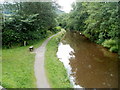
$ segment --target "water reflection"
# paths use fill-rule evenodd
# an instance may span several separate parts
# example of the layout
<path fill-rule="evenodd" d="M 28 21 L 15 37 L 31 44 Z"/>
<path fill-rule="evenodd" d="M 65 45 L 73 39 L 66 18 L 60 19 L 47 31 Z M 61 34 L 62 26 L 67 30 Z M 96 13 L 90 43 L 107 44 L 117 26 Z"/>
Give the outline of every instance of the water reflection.
<path fill-rule="evenodd" d="M 118 71 L 117 54 L 113 53 L 111 53 L 107 50 L 101 46 L 94 43 L 89 40 L 83 36 L 76 32 L 67 32 L 65 36 L 59 46 L 58 49 L 57 55 L 63 63 L 65 67 L 67 70 L 68 74 L 71 78 L 72 79 L 71 81 L 75 86 L 75 87 L 79 85 L 80 87 L 91 88 L 117 88 L 118 86 Z M 75 83 L 74 81 L 75 79 Z"/>
<path fill-rule="evenodd" d="M 72 69 L 70 65 L 70 59 L 76 57 L 73 55 L 74 51 L 70 46 L 71 45 L 67 44 L 60 43 L 59 46 L 57 54 L 57 56 L 62 63 L 63 61 L 64 66 L 66 69 L 68 75 L 70 79 L 70 81 L 75 88 L 80 88 L 80 86 L 75 84 L 75 78 L 72 76 L 70 75 L 73 74 Z"/>

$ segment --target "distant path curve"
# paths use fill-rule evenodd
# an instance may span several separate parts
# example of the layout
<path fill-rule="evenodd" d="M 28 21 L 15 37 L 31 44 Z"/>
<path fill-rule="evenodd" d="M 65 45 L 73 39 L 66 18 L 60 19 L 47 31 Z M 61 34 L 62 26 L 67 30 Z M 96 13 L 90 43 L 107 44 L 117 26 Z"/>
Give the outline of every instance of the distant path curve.
<path fill-rule="evenodd" d="M 36 53 L 35 60 L 34 69 L 35 75 L 37 82 L 36 81 L 37 85 L 37 88 L 50 88 L 50 86 L 47 79 L 44 66 L 45 52 L 46 48 L 45 48 L 49 40 L 53 37 L 58 34 L 58 33 L 54 35 L 53 35 L 43 42 L 43 43 L 40 47 L 33 51 Z"/>

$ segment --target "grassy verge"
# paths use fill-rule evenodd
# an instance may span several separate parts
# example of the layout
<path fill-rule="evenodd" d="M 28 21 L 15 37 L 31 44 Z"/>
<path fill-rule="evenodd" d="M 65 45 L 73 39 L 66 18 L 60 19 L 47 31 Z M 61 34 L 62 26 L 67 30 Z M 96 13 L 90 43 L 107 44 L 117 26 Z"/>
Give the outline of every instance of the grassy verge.
<path fill-rule="evenodd" d="M 2 78 L 2 49 L 0 47 L 0 84 L 1 86 Z"/>
<path fill-rule="evenodd" d="M 2 71 L 3 69 L 2 76 L 2 86 L 6 88 L 20 88 L 35 87 L 35 81 L 33 65 L 34 63 L 34 58 L 35 54 L 30 54 L 29 50 L 28 52 L 28 47 L 18 47 L 20 48 L 8 49 L 4 49 L 2 52 Z"/>
<path fill-rule="evenodd" d="M 51 39 L 48 43 L 46 47 L 45 59 L 46 57 L 45 63 L 46 73 L 48 77 L 48 79 L 52 88 L 68 88 L 72 87 L 67 76 L 66 70 L 65 69 L 62 63 L 62 62 L 59 61 L 56 55 L 58 44 L 60 40 L 60 39 L 63 35 L 64 31 L 63 31 L 56 36 Z"/>
<path fill-rule="evenodd" d="M 24 46 L 26 47 L 20 47 L 9 49 L 3 49 L 2 52 L 2 71 L 3 69 L 2 76 L 2 86 L 6 88 L 35 88 L 36 86 L 36 80 L 34 74 L 34 66 L 35 54 L 29 52 L 28 48 L 30 47 L 28 46 Z M 44 39 L 42 40 L 32 46 L 36 47 L 35 48 L 39 47 L 43 42 L 46 39 Z"/>

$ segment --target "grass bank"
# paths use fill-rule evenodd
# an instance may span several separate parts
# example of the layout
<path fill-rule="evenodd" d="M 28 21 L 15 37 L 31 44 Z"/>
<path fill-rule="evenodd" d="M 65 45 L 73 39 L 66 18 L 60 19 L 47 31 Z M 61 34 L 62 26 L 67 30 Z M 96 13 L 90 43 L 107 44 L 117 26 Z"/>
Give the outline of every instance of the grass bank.
<path fill-rule="evenodd" d="M 0 84 L 1 86 L 2 78 L 2 49 L 0 47 Z"/>
<path fill-rule="evenodd" d="M 35 87 L 35 83 L 34 70 L 34 66 L 33 68 L 35 54 L 30 54 L 29 50 L 28 52 L 28 47 L 21 47 L 17 48 L 11 49 L 6 49 L 2 50 L 2 71 L 3 69 L 2 76 L 2 86 L 6 88 L 24 88 L 31 87 L 29 88 Z"/>
<path fill-rule="evenodd" d="M 56 55 L 58 44 L 63 35 L 65 31 L 63 30 L 62 29 L 61 33 L 60 33 L 56 36 L 51 39 L 48 43 L 46 47 L 45 59 L 45 63 L 46 73 L 51 87 L 54 88 L 70 88 L 72 87 L 70 83 L 69 78 L 68 79 L 66 71 L 65 69 L 62 63 L 62 62 L 59 61 Z"/>
<path fill-rule="evenodd" d="M 28 48 L 30 47 L 28 46 L 23 46 L 25 47 L 20 47 L 9 49 L 3 49 L 2 52 L 2 72 L 3 70 L 2 75 L 2 86 L 6 88 L 35 88 L 36 86 L 36 81 L 34 73 L 34 66 L 35 54 L 29 52 Z M 42 40 L 37 43 L 33 45 L 36 49 L 37 48 L 43 43 L 45 39 Z"/>

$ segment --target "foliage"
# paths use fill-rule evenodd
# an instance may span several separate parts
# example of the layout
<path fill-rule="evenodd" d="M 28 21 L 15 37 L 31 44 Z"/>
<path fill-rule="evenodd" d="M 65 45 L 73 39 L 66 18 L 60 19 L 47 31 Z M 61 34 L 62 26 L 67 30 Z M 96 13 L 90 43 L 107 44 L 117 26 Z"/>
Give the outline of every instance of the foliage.
<path fill-rule="evenodd" d="M 37 16 L 35 15 L 31 15 L 22 17 L 18 15 L 14 16 L 12 17 L 14 18 L 11 18 L 7 19 L 5 23 L 4 22 L 5 26 L 3 26 L 3 32 L 2 30 L 3 38 L 3 45 L 7 45 L 10 46 L 16 43 L 22 43 L 23 45 L 23 41 L 34 40 L 35 37 L 34 34 L 32 34 L 36 29 L 36 28 L 33 23 L 37 20 L 33 19 Z"/>
<path fill-rule="evenodd" d="M 60 15 L 57 17 L 57 21 L 59 27 L 60 25 L 62 28 L 66 28 L 68 18 L 68 14 L 65 13 Z"/>
<path fill-rule="evenodd" d="M 72 5 L 74 9 L 68 14 L 66 16 L 65 14 L 63 19 L 61 19 L 60 23 L 62 22 L 63 27 L 68 29 L 69 30 L 76 30 L 81 32 L 88 38 L 92 41 L 97 42 L 95 43 L 101 44 L 106 40 L 111 40 L 111 39 L 116 41 L 115 44 L 119 44 L 116 42 L 118 41 L 119 31 L 118 27 L 119 23 L 118 4 L 117 2 L 98 2 L 100 3 L 96 2 L 78 2 Z M 61 17 L 63 16 L 62 14 Z M 111 49 L 110 51 L 112 51 Z"/>
<path fill-rule="evenodd" d="M 3 14 L 5 15 L 4 21 L 3 24 L 3 31 L 2 29 L 3 37 L 3 46 L 10 47 L 15 46 L 13 45 L 17 45 L 21 46 L 24 45 L 24 41 L 28 42 L 27 43 L 27 45 L 31 43 L 34 40 L 39 40 L 45 38 L 47 35 L 48 37 L 48 31 L 53 32 L 55 32 L 54 27 L 56 26 L 56 22 L 55 17 L 56 19 L 55 5 L 53 5 L 53 2 L 38 2 L 40 3 L 34 2 L 23 2 L 17 3 L 17 2 L 13 4 L 7 3 L 5 3 L 3 8 L 4 8 Z M 5 16 L 9 14 L 11 15 L 9 16 Z M 33 7 L 35 8 L 30 8 Z"/>
<path fill-rule="evenodd" d="M 110 48 L 110 51 L 113 52 L 118 52 L 118 46 L 114 46 Z"/>
<path fill-rule="evenodd" d="M 109 48 L 116 45 L 116 41 L 111 39 L 109 40 L 105 40 L 102 44 L 103 46 Z"/>
<path fill-rule="evenodd" d="M 61 30 L 61 28 L 62 27 L 58 26 L 54 28 L 57 30 Z"/>
<path fill-rule="evenodd" d="M 102 44 L 104 47 L 109 48 L 111 52 L 118 52 L 118 46 L 116 41 L 111 39 L 109 40 L 105 40 Z"/>

